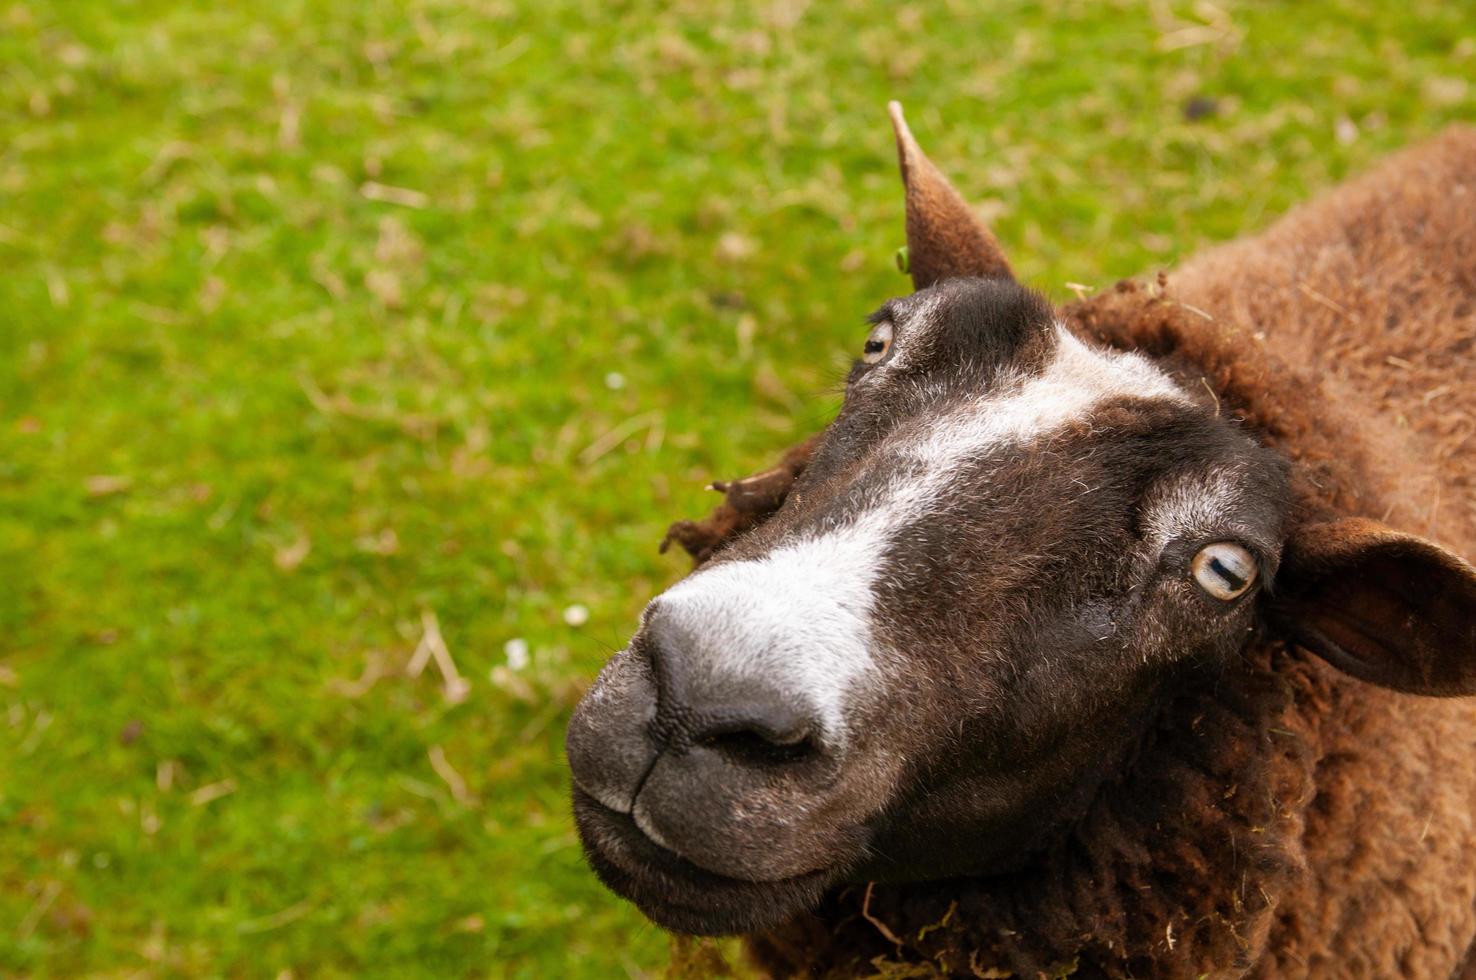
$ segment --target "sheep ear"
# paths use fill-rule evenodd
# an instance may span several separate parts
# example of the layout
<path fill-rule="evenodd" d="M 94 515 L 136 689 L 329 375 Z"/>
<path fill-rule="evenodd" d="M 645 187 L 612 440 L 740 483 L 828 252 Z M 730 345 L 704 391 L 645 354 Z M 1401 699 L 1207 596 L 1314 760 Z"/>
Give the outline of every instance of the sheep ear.
<path fill-rule="evenodd" d="M 926 156 L 916 142 L 905 120 L 900 103 L 891 101 L 888 108 L 895 132 L 902 178 L 905 190 L 908 267 L 917 290 L 944 279 L 963 276 L 1014 279 L 1011 268 L 994 236 L 974 214 L 958 192 Z"/>
<path fill-rule="evenodd" d="M 1287 543 L 1272 600 L 1273 613 L 1296 642 L 1351 675 L 1386 688 L 1420 695 L 1449 696 L 1476 694 L 1476 568 L 1435 544 L 1370 520 L 1348 519 L 1310 525 L 1295 533 Z"/>

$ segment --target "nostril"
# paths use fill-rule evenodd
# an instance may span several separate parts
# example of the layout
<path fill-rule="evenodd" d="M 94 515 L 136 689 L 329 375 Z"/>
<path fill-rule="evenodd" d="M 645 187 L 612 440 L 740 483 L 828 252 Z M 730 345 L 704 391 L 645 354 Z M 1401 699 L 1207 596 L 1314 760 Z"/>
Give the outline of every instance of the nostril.
<path fill-rule="evenodd" d="M 815 754 L 816 748 L 808 736 L 794 742 L 775 742 L 752 730 L 741 730 L 733 732 L 711 735 L 701 740 L 700 744 L 720 752 L 736 761 L 750 765 L 763 767 L 785 765 L 800 762 Z"/>
<path fill-rule="evenodd" d="M 790 724 L 774 725 L 767 718 L 730 721 L 709 726 L 697 733 L 694 741 L 698 744 L 721 753 L 738 762 L 756 766 L 773 766 L 797 763 L 819 753 L 819 744 L 807 723 L 789 718 Z"/>

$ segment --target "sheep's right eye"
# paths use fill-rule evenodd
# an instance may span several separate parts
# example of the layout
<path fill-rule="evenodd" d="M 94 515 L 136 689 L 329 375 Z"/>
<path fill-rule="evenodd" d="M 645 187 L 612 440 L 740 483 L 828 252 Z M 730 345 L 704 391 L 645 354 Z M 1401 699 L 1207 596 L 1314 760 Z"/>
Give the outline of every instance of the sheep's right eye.
<path fill-rule="evenodd" d="M 887 354 L 892 344 L 893 336 L 893 325 L 888 321 L 882 321 L 875 325 L 868 337 L 863 348 L 862 359 L 863 363 L 870 365 L 880 362 Z"/>

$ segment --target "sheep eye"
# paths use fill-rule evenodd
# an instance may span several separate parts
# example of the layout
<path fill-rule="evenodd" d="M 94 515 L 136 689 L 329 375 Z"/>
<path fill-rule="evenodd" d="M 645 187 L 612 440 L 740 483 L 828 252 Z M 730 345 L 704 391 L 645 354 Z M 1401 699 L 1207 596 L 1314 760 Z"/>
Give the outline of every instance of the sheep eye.
<path fill-rule="evenodd" d="M 1246 548 L 1232 542 L 1218 542 L 1207 545 L 1196 554 L 1191 563 L 1191 573 L 1197 585 L 1212 597 L 1224 601 L 1230 601 L 1242 595 L 1254 584 L 1258 571 L 1254 558 Z"/>
<path fill-rule="evenodd" d="M 870 365 L 878 363 L 886 356 L 892 344 L 893 334 L 893 325 L 888 321 L 882 321 L 875 325 L 868 337 L 863 348 L 862 359 L 863 363 Z"/>

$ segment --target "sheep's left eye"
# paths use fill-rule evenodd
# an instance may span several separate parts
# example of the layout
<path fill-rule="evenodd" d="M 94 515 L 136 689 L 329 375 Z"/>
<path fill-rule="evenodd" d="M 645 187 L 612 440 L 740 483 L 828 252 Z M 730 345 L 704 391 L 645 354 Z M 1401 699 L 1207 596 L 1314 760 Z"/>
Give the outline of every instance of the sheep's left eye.
<path fill-rule="evenodd" d="M 870 365 L 878 363 L 886 356 L 892 344 L 893 334 L 892 324 L 888 321 L 882 321 L 874 326 L 863 347 L 862 362 Z"/>
<path fill-rule="evenodd" d="M 1230 601 L 1244 594 L 1254 583 L 1257 576 L 1257 568 L 1254 558 L 1246 548 L 1231 542 L 1218 542 L 1207 545 L 1196 554 L 1191 563 L 1191 572 L 1195 581 L 1206 593 L 1221 601 Z"/>

